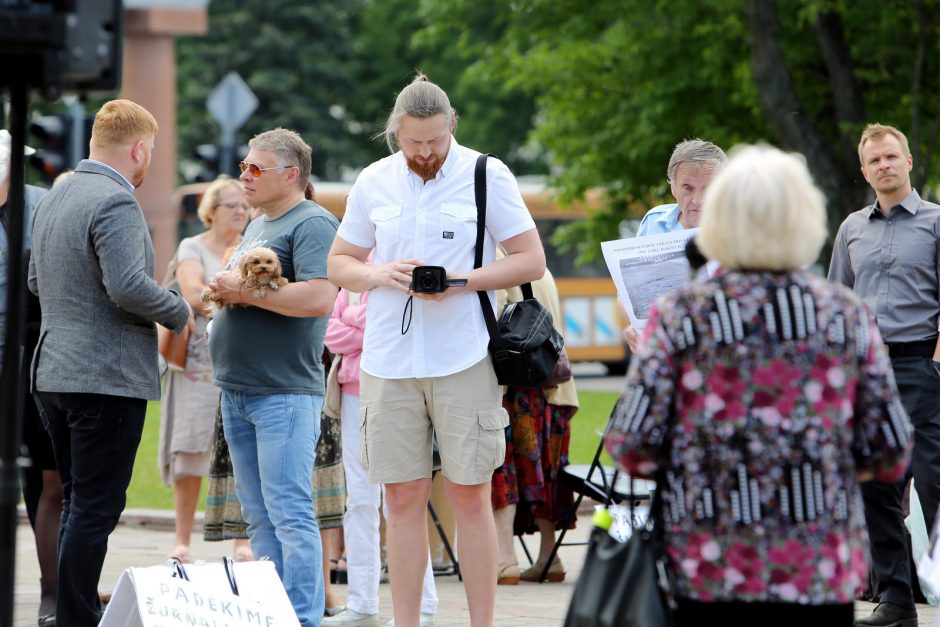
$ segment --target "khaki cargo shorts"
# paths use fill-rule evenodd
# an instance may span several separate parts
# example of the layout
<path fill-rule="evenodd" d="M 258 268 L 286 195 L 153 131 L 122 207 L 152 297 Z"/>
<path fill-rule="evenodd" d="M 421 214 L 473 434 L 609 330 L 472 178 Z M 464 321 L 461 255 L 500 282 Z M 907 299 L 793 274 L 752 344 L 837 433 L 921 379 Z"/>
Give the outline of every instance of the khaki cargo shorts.
<path fill-rule="evenodd" d="M 432 477 L 432 433 L 436 433 L 441 459 L 441 469 L 445 477 L 457 484 L 475 485 L 489 482 L 495 469 L 503 464 L 506 447 L 504 430 L 510 419 L 501 402 L 500 390 L 489 356 L 464 371 L 442 377 L 395 379 L 377 378 L 361 370 L 360 383 L 360 456 L 371 483 L 397 483 Z"/>

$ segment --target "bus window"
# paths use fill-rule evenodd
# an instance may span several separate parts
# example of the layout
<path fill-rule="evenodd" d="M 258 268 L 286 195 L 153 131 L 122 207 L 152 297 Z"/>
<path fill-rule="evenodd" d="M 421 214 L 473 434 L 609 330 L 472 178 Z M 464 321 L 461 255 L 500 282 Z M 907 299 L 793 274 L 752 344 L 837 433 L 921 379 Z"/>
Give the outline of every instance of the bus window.
<path fill-rule="evenodd" d="M 563 252 L 551 242 L 554 231 L 563 224 L 586 217 L 586 212 L 577 209 L 561 213 L 553 203 L 540 198 L 529 206 L 545 250 L 547 266 L 556 279 L 562 312 L 566 351 L 571 362 L 602 362 L 611 374 L 624 374 L 626 367 L 627 351 L 622 335 L 624 323 L 616 303 L 616 288 L 603 260 L 581 265 L 575 265 L 576 251 Z"/>

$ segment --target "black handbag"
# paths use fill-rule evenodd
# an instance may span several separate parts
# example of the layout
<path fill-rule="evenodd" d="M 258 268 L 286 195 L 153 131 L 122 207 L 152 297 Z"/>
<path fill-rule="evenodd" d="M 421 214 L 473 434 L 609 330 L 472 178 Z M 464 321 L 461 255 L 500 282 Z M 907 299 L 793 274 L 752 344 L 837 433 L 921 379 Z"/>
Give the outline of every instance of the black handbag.
<path fill-rule="evenodd" d="M 593 529 L 581 574 L 575 588 L 563 627 L 673 627 L 675 602 L 662 540 L 662 499 L 658 488 L 654 493 L 647 523 L 635 529 L 627 542 L 621 542 L 611 536 L 606 529 L 597 526 Z M 631 522 L 635 520 L 633 504 L 631 499 Z M 610 485 L 615 486 L 617 478 L 616 472 Z M 609 492 L 606 505 L 611 505 Z M 633 487 L 631 478 L 631 496 Z"/>
<path fill-rule="evenodd" d="M 478 292 L 485 321 L 490 337 L 489 349 L 498 381 L 502 385 L 533 387 L 542 387 L 552 374 L 564 345 L 563 337 L 555 330 L 551 314 L 534 298 L 530 282 L 521 286 L 523 297 L 521 302 L 507 304 L 497 321 L 486 291 Z M 474 269 L 482 266 L 483 243 L 485 228 L 486 204 L 486 160 L 489 155 L 483 153 L 477 160 L 475 168 L 475 194 L 477 210 L 477 232 Z"/>

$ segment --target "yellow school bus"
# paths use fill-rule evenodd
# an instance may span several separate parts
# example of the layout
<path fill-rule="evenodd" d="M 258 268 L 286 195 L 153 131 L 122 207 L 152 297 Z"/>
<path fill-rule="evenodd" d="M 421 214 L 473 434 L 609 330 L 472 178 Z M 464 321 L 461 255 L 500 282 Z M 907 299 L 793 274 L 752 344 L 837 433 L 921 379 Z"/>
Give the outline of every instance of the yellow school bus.
<path fill-rule="evenodd" d="M 616 303 L 616 288 L 603 262 L 578 266 L 574 262 L 574 253 L 562 253 L 551 241 L 551 236 L 558 227 L 566 223 L 587 218 L 588 210 L 583 204 L 561 209 L 544 183 L 531 183 L 522 181 L 519 188 L 535 222 L 545 248 L 548 267 L 556 278 L 564 321 L 564 333 L 567 353 L 571 362 L 602 362 L 610 373 L 623 374 L 626 362 L 626 349 L 622 339 L 623 322 Z M 196 215 L 196 208 L 208 183 L 196 183 L 178 187 L 174 197 L 179 209 L 180 223 L 180 238 L 191 236 L 204 230 Z M 352 183 L 328 182 L 314 182 L 316 201 L 325 208 L 341 219 L 345 208 L 345 200 Z M 594 206 L 598 200 L 589 198 L 586 206 Z"/>
<path fill-rule="evenodd" d="M 588 265 L 575 265 L 575 253 L 562 251 L 552 243 L 552 235 L 557 228 L 567 223 L 586 219 L 591 208 L 600 205 L 600 198 L 589 195 L 585 202 L 562 209 L 555 200 L 551 190 L 542 183 L 520 182 L 520 192 L 535 222 L 545 249 L 547 265 L 555 277 L 559 293 L 563 317 L 566 352 L 571 362 L 602 362 L 611 374 L 621 374 L 625 371 L 627 352 L 622 336 L 624 323 L 616 303 L 616 288 L 602 260 Z"/>

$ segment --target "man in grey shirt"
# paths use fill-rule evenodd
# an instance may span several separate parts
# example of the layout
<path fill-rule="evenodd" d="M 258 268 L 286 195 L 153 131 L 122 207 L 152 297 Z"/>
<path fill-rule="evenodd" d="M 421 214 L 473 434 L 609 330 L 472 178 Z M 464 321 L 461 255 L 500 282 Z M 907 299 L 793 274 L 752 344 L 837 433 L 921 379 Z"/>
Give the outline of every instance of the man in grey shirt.
<path fill-rule="evenodd" d="M 876 203 L 848 216 L 837 233 L 828 279 L 851 287 L 868 304 L 887 346 L 899 392 L 915 430 L 912 470 L 928 529 L 932 529 L 940 497 L 940 348 L 937 343 L 937 328 L 940 305 L 940 206 L 923 200 L 911 187 L 912 158 L 905 135 L 893 127 L 872 123 L 864 131 L 858 148 L 862 173 L 877 195 Z M 911 564 L 905 542 L 902 506 L 903 484 L 895 486 L 872 481 L 861 484 L 871 543 L 872 567 L 878 581 L 873 591 L 879 603 L 872 615 L 855 621 L 858 626 L 917 627 L 917 616 L 911 588 Z"/>
<path fill-rule="evenodd" d="M 274 562 L 301 625 L 319 625 L 324 611 L 321 541 L 313 508 L 311 481 L 325 389 L 321 357 L 326 326 L 338 289 L 327 280 L 327 256 L 339 224 L 337 218 L 303 195 L 311 170 L 311 147 L 294 131 L 278 129 L 259 134 L 249 142 L 250 151 L 240 165 L 248 201 L 264 213 L 249 224 L 241 244 L 234 252 L 228 268 L 236 268 L 241 257 L 255 247 L 267 247 L 276 253 L 289 284 L 259 296 L 241 284 L 237 271 L 218 273 L 209 284 L 226 303 L 243 305 L 220 310 L 213 319 L 209 346 L 215 382 L 222 390 L 221 410 L 236 481 L 236 487 L 255 557 L 267 556 Z"/>

